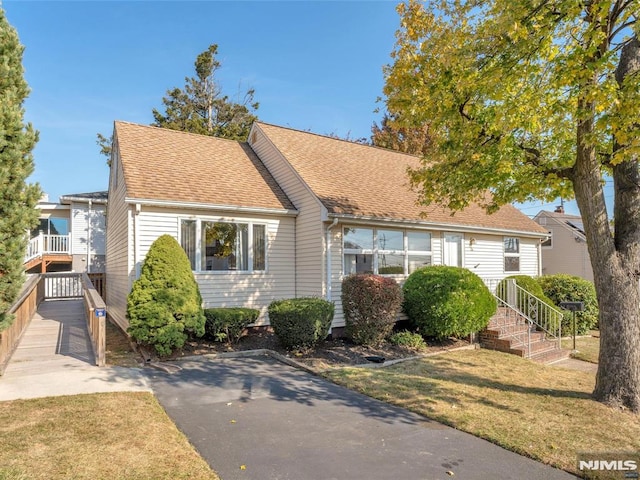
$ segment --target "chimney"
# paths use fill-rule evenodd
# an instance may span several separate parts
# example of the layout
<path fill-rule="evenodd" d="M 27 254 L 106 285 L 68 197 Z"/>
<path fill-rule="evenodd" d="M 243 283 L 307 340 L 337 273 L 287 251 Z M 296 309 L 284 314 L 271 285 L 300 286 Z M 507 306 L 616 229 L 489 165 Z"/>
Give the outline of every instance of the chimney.
<path fill-rule="evenodd" d="M 558 213 L 563 214 L 565 213 L 563 205 L 558 205 L 554 211 L 554 213 Z"/>

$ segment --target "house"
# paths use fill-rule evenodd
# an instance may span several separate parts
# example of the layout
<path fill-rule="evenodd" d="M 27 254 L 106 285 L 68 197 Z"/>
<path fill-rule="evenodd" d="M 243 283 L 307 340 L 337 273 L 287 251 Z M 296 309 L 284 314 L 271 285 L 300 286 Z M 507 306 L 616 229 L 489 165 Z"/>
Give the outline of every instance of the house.
<path fill-rule="evenodd" d="M 262 310 L 256 325 L 268 325 L 266 308 L 273 299 L 318 295 L 335 302 L 334 334 L 345 326 L 340 301 L 342 278 L 353 272 L 373 272 L 392 276 L 400 281 L 422 265 L 443 264 L 467 267 L 484 278 L 498 279 L 513 274 L 540 275 L 540 245 L 548 232 L 509 204 L 490 216 L 476 204 L 454 215 L 442 206 L 417 206 L 418 195 L 408 187 L 407 166 L 418 166 L 418 157 L 259 122 L 255 122 L 245 143 L 116 121 L 110 174 L 107 240 L 107 304 L 110 317 L 123 328 L 127 328 L 126 299 L 151 243 L 162 234 L 170 234 L 180 242 L 189 258 L 206 307 L 248 306 Z"/>
<path fill-rule="evenodd" d="M 563 207 L 559 207 L 553 212 L 541 211 L 533 218 L 536 222 L 547 230 L 550 236 L 542 245 L 542 274 L 550 274 L 563 273 L 578 276 L 593 282 L 593 274 L 582 220 L 581 216 L 565 214 Z"/>
<path fill-rule="evenodd" d="M 36 206 L 39 211 L 39 224 L 31 230 L 28 251 L 25 258 L 25 269 L 30 273 L 37 273 L 66 271 L 99 273 L 104 271 L 105 259 L 105 220 L 107 197 L 107 191 L 62 195 L 58 203 L 50 202 L 46 194 Z"/>

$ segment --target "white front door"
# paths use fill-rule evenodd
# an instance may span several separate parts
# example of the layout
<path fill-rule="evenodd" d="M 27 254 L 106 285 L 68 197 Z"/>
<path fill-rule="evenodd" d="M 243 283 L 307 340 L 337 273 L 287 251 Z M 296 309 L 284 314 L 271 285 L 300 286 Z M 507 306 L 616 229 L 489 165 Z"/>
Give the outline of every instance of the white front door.
<path fill-rule="evenodd" d="M 443 250 L 443 260 L 445 265 L 450 266 L 462 267 L 462 256 L 463 235 L 456 233 L 445 233 L 444 235 Z"/>

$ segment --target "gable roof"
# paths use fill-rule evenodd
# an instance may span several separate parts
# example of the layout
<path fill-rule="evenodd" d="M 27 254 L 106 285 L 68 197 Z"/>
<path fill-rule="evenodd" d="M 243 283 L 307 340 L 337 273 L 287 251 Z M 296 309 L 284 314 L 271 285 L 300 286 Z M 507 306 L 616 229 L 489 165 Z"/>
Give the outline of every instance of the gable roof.
<path fill-rule="evenodd" d="M 536 221 L 539 217 L 543 216 L 554 219 L 557 223 L 561 225 L 573 233 L 578 234 L 586 238 L 586 235 L 584 231 L 584 225 L 581 216 L 562 213 L 545 211 L 543 210 L 538 213 L 534 218 Z"/>
<path fill-rule="evenodd" d="M 181 204 L 208 205 L 294 211 L 295 207 L 247 143 L 125 122 L 116 121 L 114 132 L 127 191 L 128 199 L 161 201 Z"/>
<path fill-rule="evenodd" d="M 465 209 L 454 214 L 447 208 L 439 205 L 423 206 L 418 204 L 418 194 L 410 188 L 406 168 L 419 166 L 420 159 L 416 156 L 264 123 L 256 122 L 259 127 L 296 171 L 331 215 L 406 221 L 473 227 L 547 234 L 546 230 L 511 205 L 505 205 L 496 213 L 489 215 L 477 204 L 472 204 Z"/>

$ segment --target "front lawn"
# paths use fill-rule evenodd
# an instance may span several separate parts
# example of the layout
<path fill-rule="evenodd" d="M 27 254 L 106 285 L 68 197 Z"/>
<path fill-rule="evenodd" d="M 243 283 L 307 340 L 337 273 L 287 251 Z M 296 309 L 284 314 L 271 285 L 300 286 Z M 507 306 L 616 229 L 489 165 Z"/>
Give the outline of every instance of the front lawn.
<path fill-rule="evenodd" d="M 78 479 L 105 480 L 120 479 L 135 480 L 186 479 L 217 480 L 218 478 L 169 418 L 151 393 L 110 393 L 0 402 L 0 479 L 7 480 L 42 479 Z"/>
<path fill-rule="evenodd" d="M 338 383 L 384 401 L 400 406 L 488 440 L 516 452 L 569 471 L 576 472 L 576 453 L 581 452 L 640 451 L 640 418 L 632 414 L 613 410 L 591 399 L 595 379 L 593 374 L 537 364 L 512 355 L 481 349 L 445 353 L 441 355 L 398 364 L 385 369 L 341 368 L 325 373 L 329 378 Z"/>
<path fill-rule="evenodd" d="M 590 335 L 576 338 L 576 351 L 570 355 L 574 358 L 592 363 L 598 363 L 599 348 L 600 340 L 598 331 L 592 331 Z M 568 349 L 573 349 L 573 338 L 563 338 L 562 343 L 562 347 Z"/>

